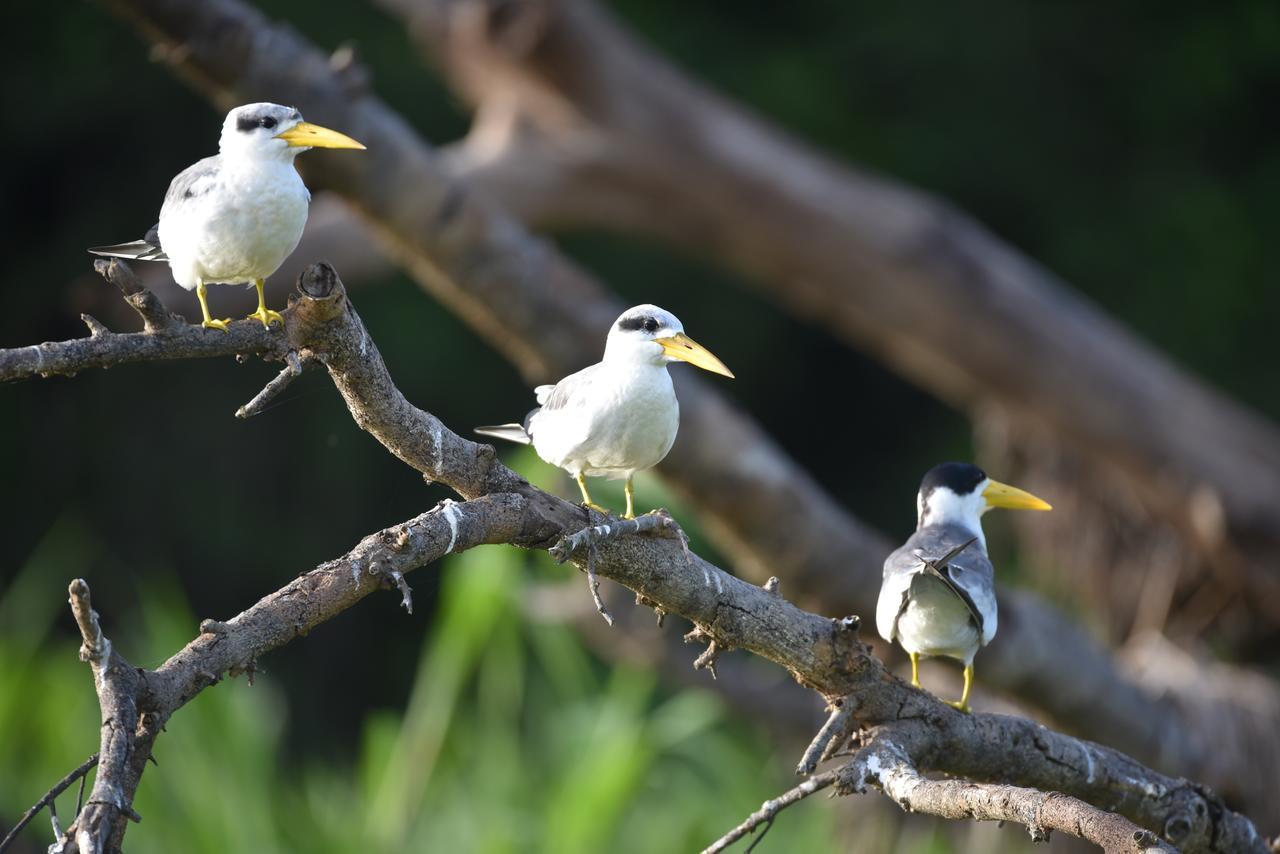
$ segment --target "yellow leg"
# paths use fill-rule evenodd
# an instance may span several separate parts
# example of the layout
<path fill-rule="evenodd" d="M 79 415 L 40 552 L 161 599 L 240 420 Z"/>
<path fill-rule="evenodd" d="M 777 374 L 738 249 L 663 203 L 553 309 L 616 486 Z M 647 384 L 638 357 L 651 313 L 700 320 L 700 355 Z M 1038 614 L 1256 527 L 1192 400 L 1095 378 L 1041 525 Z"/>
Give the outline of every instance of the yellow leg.
<path fill-rule="evenodd" d="M 582 495 L 584 505 L 603 514 L 608 515 L 609 511 L 605 508 L 593 502 L 590 497 L 586 486 L 585 477 L 581 474 L 579 474 L 574 477 Z"/>
<path fill-rule="evenodd" d="M 212 319 L 207 303 L 207 291 L 206 286 L 203 281 L 197 281 L 197 286 L 196 291 L 202 312 L 203 319 L 202 326 L 206 328 L 212 328 L 221 330 L 225 332 L 228 331 L 227 320 Z"/>
<path fill-rule="evenodd" d="M 635 519 L 634 504 L 634 495 L 632 477 L 628 476 L 625 481 L 624 489 L 626 500 L 626 508 L 623 519 Z"/>
<path fill-rule="evenodd" d="M 918 674 L 918 667 L 919 657 L 917 653 L 909 653 L 912 671 L 911 684 L 917 688 L 922 688 Z"/>
<path fill-rule="evenodd" d="M 263 323 L 264 327 L 269 329 L 272 322 L 277 320 L 283 327 L 284 323 L 283 316 L 278 312 L 266 308 L 264 292 L 264 279 L 257 279 L 255 282 L 258 298 L 258 309 L 254 312 L 248 315 L 246 319 L 258 319 Z"/>
<path fill-rule="evenodd" d="M 969 699 L 974 671 L 972 664 L 967 664 L 964 669 L 964 683 L 961 697 L 959 701 L 953 702 L 949 702 L 948 704 L 961 711 L 966 713 L 970 711 L 969 703 Z"/>

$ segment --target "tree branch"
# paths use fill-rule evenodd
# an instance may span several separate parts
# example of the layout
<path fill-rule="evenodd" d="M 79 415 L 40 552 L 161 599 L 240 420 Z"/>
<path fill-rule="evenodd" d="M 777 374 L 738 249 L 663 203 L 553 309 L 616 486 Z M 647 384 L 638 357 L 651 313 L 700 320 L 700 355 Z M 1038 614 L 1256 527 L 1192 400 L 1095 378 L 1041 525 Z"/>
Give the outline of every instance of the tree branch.
<path fill-rule="evenodd" d="M 349 553 L 306 574 L 227 622 L 203 622 L 200 635 L 155 671 L 133 669 L 112 649 L 91 607 L 87 585 L 77 579 L 70 587 L 72 608 L 84 638 L 83 655 L 93 668 L 103 714 L 101 766 L 87 807 L 67 832 L 70 851 L 118 851 L 135 792 L 155 737 L 175 711 L 225 674 L 251 670 L 260 656 L 299 636 L 373 592 L 372 578 L 383 580 L 483 542 L 547 549 L 589 522 L 584 510 L 533 487 L 494 458 L 492 448 L 460 438 L 429 413 L 412 406 L 399 392 L 332 268 L 318 264 L 300 278 L 301 296 L 286 309 L 285 329 L 301 354 L 324 363 L 357 423 L 408 464 L 459 492 L 467 502 L 448 502 L 408 522 L 366 537 Z M 1062 792 L 1160 832 L 1187 851 L 1265 851 L 1253 825 L 1199 786 L 1157 774 L 1117 751 L 1062 735 L 1019 717 L 962 714 L 889 674 L 857 638 L 857 618 L 834 620 L 798 609 L 775 591 L 745 583 L 688 551 L 678 538 L 639 534 L 601 540 L 593 546 L 595 569 L 666 611 L 688 618 L 702 634 L 724 647 L 747 649 L 786 668 L 799 681 L 829 698 L 841 697 L 860 727 L 883 729 L 917 766 L 962 775 L 978 782 L 1003 782 Z M 582 569 L 586 559 L 579 553 L 570 558 Z"/>
<path fill-rule="evenodd" d="M 878 785 L 888 797 L 908 812 L 919 812 L 956 820 L 964 819 L 1010 821 L 1024 825 L 1035 842 L 1047 841 L 1051 831 L 1055 830 L 1093 842 L 1109 854 L 1140 852 L 1175 852 L 1175 848 L 1121 816 L 1100 810 L 1076 798 L 1053 791 L 1041 791 L 1018 786 L 975 783 L 956 779 L 931 780 L 922 776 L 905 753 L 882 734 L 836 773 L 837 791 L 842 794 L 865 792 L 868 782 Z"/>
<path fill-rule="evenodd" d="M 135 22 L 173 69 L 222 107 L 249 100 L 284 99 L 321 121 L 348 129 L 370 146 L 362 158 L 325 158 L 321 152 L 308 156 L 308 183 L 346 197 L 368 220 L 411 275 L 535 381 L 553 380 L 596 359 L 599 334 L 623 308 L 586 274 L 450 174 L 447 163 L 368 90 L 359 69 L 333 70 L 327 57 L 286 26 L 277 25 L 237 0 L 112 0 L 111 7 Z M 675 377 L 681 402 L 681 435 L 661 468 L 662 475 L 697 507 L 706 528 L 743 574 L 760 583 L 774 574 L 786 576 L 789 590 L 808 604 L 849 612 L 872 613 L 888 540 L 848 513 L 736 406 L 694 376 Z M 1187 772 L 1199 770 L 1218 752 L 1214 740 L 1202 745 L 1185 737 L 1182 713 L 1170 700 L 1150 696 L 1119 672 L 1107 652 L 1062 613 L 1028 593 L 1016 592 L 1001 597 L 1001 642 L 983 652 L 983 682 L 1027 701 L 1086 735 Z M 1236 774 L 1213 780 L 1227 785 L 1245 771 L 1235 767 Z M 404 186 L 416 188 L 411 205 L 404 197 Z M 269 42 L 271 51 L 250 50 Z"/>

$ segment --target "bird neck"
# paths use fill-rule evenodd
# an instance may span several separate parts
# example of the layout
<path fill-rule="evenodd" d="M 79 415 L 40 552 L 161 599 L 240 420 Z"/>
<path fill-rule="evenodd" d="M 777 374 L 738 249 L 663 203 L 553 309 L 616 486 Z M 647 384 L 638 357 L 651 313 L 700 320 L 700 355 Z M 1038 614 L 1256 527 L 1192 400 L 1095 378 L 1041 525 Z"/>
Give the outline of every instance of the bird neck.
<path fill-rule="evenodd" d="M 986 545 L 985 536 L 981 522 L 982 511 L 980 502 L 972 500 L 970 496 L 959 496 L 947 489 L 939 489 L 932 492 L 926 500 L 919 500 L 917 530 L 933 526 L 944 526 L 960 528 L 978 539 L 980 545 L 985 551 Z"/>
<path fill-rule="evenodd" d="M 607 342 L 602 362 L 610 368 L 633 373 L 658 370 L 665 372 L 667 362 L 663 359 L 661 347 L 651 341 L 631 341 L 624 338 L 611 336 Z"/>

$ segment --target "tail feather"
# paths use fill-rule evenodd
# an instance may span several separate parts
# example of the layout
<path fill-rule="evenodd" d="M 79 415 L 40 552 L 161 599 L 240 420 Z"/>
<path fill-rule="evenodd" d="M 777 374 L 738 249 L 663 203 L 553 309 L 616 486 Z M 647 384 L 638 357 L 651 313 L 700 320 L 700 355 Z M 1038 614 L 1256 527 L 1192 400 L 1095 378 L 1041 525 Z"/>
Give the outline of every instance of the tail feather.
<path fill-rule="evenodd" d="M 139 240 L 131 242 L 107 246 L 94 247 L 87 250 L 92 254 L 107 257 L 113 257 L 131 260 L 164 261 L 168 260 L 167 255 L 158 247 L 145 240 Z"/>
<path fill-rule="evenodd" d="M 522 425 L 514 423 L 476 427 L 473 431 L 479 435 L 496 438 L 512 442 L 526 445 L 531 443 L 531 438 Z"/>
<path fill-rule="evenodd" d="M 161 246 L 158 227 L 158 223 L 148 230 L 143 239 L 127 243 L 91 248 L 87 251 L 93 254 L 105 257 L 114 257 L 132 260 L 167 261 L 167 256 Z"/>

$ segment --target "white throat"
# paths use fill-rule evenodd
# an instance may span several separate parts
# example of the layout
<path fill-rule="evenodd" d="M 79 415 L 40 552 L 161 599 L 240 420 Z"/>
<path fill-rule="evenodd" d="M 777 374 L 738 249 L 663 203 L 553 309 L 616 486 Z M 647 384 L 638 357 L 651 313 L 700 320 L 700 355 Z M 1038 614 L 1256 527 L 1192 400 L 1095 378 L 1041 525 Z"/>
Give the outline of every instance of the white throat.
<path fill-rule="evenodd" d="M 963 528 L 977 537 L 980 544 L 985 551 L 986 544 L 981 522 L 982 515 L 989 509 L 982 492 L 988 482 L 984 481 L 970 493 L 958 496 L 950 487 L 941 486 L 932 490 L 926 499 L 918 495 L 918 529 L 931 525 L 947 524 Z"/>

